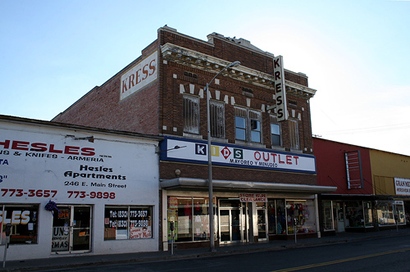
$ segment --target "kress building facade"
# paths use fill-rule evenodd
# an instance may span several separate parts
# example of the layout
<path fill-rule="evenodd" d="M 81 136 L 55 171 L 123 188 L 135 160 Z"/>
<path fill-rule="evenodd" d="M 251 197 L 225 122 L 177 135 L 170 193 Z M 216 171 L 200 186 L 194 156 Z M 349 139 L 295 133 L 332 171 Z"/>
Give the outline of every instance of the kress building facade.
<path fill-rule="evenodd" d="M 100 86 L 95 87 L 65 111 L 55 117 L 53 121 L 71 123 L 103 128 L 159 135 L 164 137 L 158 152 L 160 159 L 160 248 L 166 250 L 171 237 L 170 222 L 174 224 L 174 240 L 177 247 L 208 246 L 210 241 L 208 174 L 212 170 L 214 221 L 214 238 L 217 245 L 238 242 L 259 242 L 299 235 L 320 235 L 317 197 L 319 193 L 335 191 L 335 187 L 317 185 L 315 159 L 313 155 L 310 110 L 309 101 L 317 91 L 308 86 L 307 75 L 283 69 L 283 59 L 259 49 L 246 40 L 226 37 L 216 33 L 209 34 L 207 42 L 180 33 L 166 26 L 158 30 L 158 37 L 142 51 L 142 55 Z M 210 121 L 211 147 L 208 151 L 207 117 Z M 209 116 L 207 112 L 207 83 L 210 91 Z M 212 166 L 208 164 L 208 152 L 211 152 Z"/>

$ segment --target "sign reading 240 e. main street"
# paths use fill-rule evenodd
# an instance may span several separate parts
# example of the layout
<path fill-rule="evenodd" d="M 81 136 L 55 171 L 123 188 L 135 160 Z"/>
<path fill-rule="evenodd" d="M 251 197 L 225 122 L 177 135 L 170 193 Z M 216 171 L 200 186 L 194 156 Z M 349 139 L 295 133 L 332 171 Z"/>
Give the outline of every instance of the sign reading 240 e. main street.
<path fill-rule="evenodd" d="M 213 143 L 211 147 L 212 163 L 215 164 L 247 168 L 254 168 L 307 173 L 316 173 L 315 161 L 315 157 L 310 155 L 293 153 L 282 152 L 266 149 L 257 149 L 245 148 L 237 146 L 217 143 Z M 161 150 L 161 159 L 175 161 L 199 163 L 206 163 L 208 159 L 207 154 L 207 143 L 196 141 L 186 141 L 172 138 L 168 138 L 162 143 Z"/>

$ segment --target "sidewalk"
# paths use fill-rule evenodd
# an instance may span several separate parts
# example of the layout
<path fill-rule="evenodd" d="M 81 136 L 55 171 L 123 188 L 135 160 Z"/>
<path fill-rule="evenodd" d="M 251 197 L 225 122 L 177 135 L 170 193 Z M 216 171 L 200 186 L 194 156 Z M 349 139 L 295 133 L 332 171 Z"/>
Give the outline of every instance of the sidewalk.
<path fill-rule="evenodd" d="M 374 239 L 395 236 L 410 236 L 410 228 L 406 228 L 397 230 L 396 229 L 362 233 L 340 233 L 335 236 L 327 236 L 320 238 L 310 238 L 293 240 L 277 240 L 264 243 L 257 243 L 225 246 L 217 247 L 215 252 L 210 252 L 209 248 L 200 248 L 181 250 L 174 250 L 173 255 L 169 251 L 121 254 L 101 255 L 95 255 L 83 254 L 79 255 L 73 254 L 69 256 L 61 257 L 52 257 L 45 259 L 38 259 L 22 261 L 6 261 L 6 266 L 2 269 L 3 259 L 1 259 L 0 271 L 37 271 L 68 267 L 72 268 L 78 266 L 97 264 L 130 263 L 134 262 L 139 263 L 143 262 L 162 261 L 196 258 L 239 254 L 248 252 L 267 251 L 285 250 L 291 248 L 319 246 L 340 243 L 345 243 L 369 239 Z"/>

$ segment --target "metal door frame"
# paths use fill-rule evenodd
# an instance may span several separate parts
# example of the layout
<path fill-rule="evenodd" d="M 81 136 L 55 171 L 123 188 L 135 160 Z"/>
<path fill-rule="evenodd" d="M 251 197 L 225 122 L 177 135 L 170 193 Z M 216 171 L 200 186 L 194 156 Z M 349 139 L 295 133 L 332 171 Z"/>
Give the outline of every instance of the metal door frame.
<path fill-rule="evenodd" d="M 221 207 L 220 204 L 218 206 L 218 229 L 219 243 L 222 244 L 238 243 L 243 242 L 248 242 L 249 236 L 249 227 L 248 208 L 246 204 L 239 202 L 239 198 L 238 200 L 229 200 L 232 201 L 238 201 L 240 207 Z M 221 211 L 229 211 L 229 234 L 230 238 L 229 241 L 222 241 L 221 218 Z M 232 237 L 232 216 L 232 211 L 239 211 L 239 222 L 240 240 L 233 240 Z M 227 201 L 227 199 L 222 199 L 223 201 Z"/>
<path fill-rule="evenodd" d="M 264 206 L 256 207 L 257 220 L 258 220 L 257 224 L 258 236 L 258 241 L 263 241 L 268 240 L 268 216 L 267 205 Z M 259 238 L 259 216 L 258 211 L 260 210 L 264 212 L 264 219 L 265 233 L 265 237 L 263 238 Z"/>
<path fill-rule="evenodd" d="M 52 253 L 57 254 L 63 254 L 82 253 L 86 253 L 91 251 L 92 239 L 92 226 L 93 210 L 92 205 L 73 205 L 69 204 L 65 205 L 61 205 L 57 205 L 57 208 L 68 208 L 70 213 L 69 223 L 68 227 L 69 231 L 68 236 L 69 234 L 68 240 L 69 244 L 68 245 L 68 250 L 64 251 L 53 251 L 52 249 Z M 90 215 L 89 222 L 87 230 L 88 230 L 89 242 L 88 240 L 89 245 L 87 250 L 74 250 L 74 230 L 84 229 L 82 228 L 78 228 L 74 225 L 74 221 L 75 209 L 78 208 L 86 208 L 84 207 L 89 208 Z M 53 221 L 52 226 L 53 228 L 54 229 L 54 223 Z M 59 215 L 55 215 L 53 216 L 57 216 Z M 54 230 L 53 231 L 53 235 L 54 234 Z"/>

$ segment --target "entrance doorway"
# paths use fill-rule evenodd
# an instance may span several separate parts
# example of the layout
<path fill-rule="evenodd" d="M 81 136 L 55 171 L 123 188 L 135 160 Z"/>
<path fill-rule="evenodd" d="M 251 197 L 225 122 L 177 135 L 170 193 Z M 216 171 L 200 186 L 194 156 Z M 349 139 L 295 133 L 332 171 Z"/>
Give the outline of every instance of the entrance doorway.
<path fill-rule="evenodd" d="M 246 215 L 247 207 L 242 203 L 238 200 L 220 200 L 219 205 L 219 231 L 220 243 L 224 244 L 236 242 L 244 242 L 248 241 L 248 218 Z"/>
<path fill-rule="evenodd" d="M 258 227 L 258 241 L 267 240 L 267 214 L 265 206 L 259 206 L 256 208 L 257 212 L 257 217 L 258 223 L 257 221 Z"/>
<path fill-rule="evenodd" d="M 337 221 L 336 224 L 336 231 L 339 232 L 345 232 L 345 214 L 343 202 L 335 202 L 334 205 L 335 216 Z"/>
<path fill-rule="evenodd" d="M 59 205 L 58 208 L 58 213 L 54 214 L 53 221 L 53 227 L 52 246 L 51 251 L 55 253 L 70 253 L 75 251 L 76 253 L 87 252 L 91 251 L 91 227 L 92 211 L 91 206 L 60 205 Z"/>

